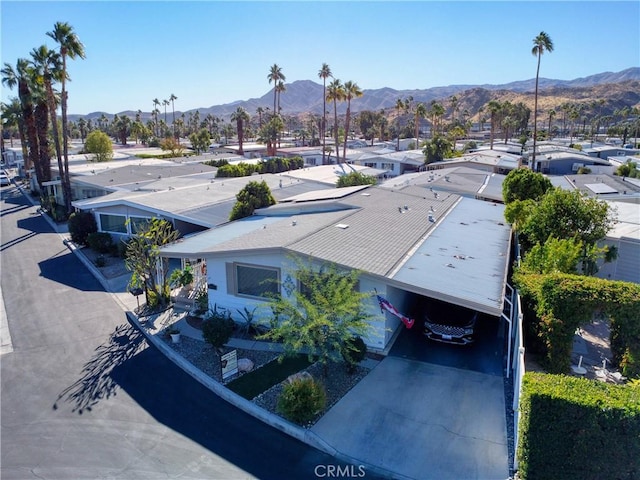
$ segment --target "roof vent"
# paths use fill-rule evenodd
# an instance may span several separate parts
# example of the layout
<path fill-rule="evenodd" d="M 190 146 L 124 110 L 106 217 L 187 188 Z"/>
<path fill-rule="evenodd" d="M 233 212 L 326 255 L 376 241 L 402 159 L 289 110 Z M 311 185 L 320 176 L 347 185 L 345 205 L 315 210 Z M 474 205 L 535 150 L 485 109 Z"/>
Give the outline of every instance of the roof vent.
<path fill-rule="evenodd" d="M 343 229 L 343 230 L 348 228 L 349 226 L 348 224 L 344 224 L 341 223 L 334 225 L 338 228 Z"/>
<path fill-rule="evenodd" d="M 428 216 L 428 221 L 432 223 L 435 223 L 435 219 L 433 215 L 430 213 Z"/>

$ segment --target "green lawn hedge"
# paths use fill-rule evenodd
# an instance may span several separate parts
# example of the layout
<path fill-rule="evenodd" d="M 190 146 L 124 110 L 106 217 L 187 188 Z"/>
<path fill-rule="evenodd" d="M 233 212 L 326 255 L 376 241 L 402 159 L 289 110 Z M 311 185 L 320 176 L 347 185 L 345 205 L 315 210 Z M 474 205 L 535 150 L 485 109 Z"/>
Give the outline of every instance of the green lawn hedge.
<path fill-rule="evenodd" d="M 569 480 L 640 479 L 640 386 L 616 385 L 574 377 L 531 372 L 524 375 L 519 427 L 520 437 L 517 453 L 521 478 L 529 480 L 542 479 Z"/>

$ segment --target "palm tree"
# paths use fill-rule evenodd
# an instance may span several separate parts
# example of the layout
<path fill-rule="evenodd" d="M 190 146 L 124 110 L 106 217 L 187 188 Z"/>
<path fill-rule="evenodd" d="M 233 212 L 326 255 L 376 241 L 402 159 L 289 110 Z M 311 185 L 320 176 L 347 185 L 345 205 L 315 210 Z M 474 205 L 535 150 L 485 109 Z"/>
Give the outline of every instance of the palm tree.
<path fill-rule="evenodd" d="M 279 81 L 275 87 L 275 89 L 277 93 L 277 113 L 280 114 L 281 110 L 280 102 L 281 94 L 282 93 L 286 91 L 286 87 L 283 81 Z"/>
<path fill-rule="evenodd" d="M 363 93 L 357 83 L 351 81 L 347 81 L 343 86 L 344 96 L 347 102 L 347 108 L 345 122 L 345 134 L 343 150 L 343 158 L 346 162 L 346 150 L 347 142 L 349 134 L 350 122 L 350 118 L 351 114 L 350 105 L 352 98 L 362 97 Z"/>
<path fill-rule="evenodd" d="M 258 114 L 259 120 L 258 127 L 261 128 L 262 126 L 262 116 L 264 112 L 264 111 L 263 107 L 257 107 L 256 112 Z"/>
<path fill-rule="evenodd" d="M 49 50 L 47 46 L 43 45 L 37 49 L 33 49 L 31 53 L 33 60 L 32 62 L 45 89 L 46 94 L 47 106 L 49 112 L 53 135 L 54 144 L 57 160 L 59 172 L 63 172 L 63 162 L 62 151 L 56 113 L 57 105 L 56 98 L 53 91 L 52 82 L 61 80 L 62 66 L 60 55 L 56 52 Z M 66 206 L 67 201 L 64 197 L 65 193 L 65 189 L 63 187 L 63 201 Z"/>
<path fill-rule="evenodd" d="M 25 59 L 18 59 L 15 70 L 10 64 L 6 63 L 2 69 L 2 84 L 11 89 L 18 85 L 18 94 L 20 102 L 22 118 L 24 123 L 28 148 L 27 154 L 24 158 L 24 168 L 27 173 L 38 161 L 38 140 L 33 107 L 33 100 L 31 90 L 29 83 L 29 62 Z"/>
<path fill-rule="evenodd" d="M 157 107 L 161 105 L 161 102 L 157 99 L 159 98 L 154 98 L 152 101 L 154 108 L 152 112 L 152 116 L 153 116 L 155 120 L 154 135 L 156 136 L 160 135 L 158 133 L 158 116 L 160 112 Z"/>
<path fill-rule="evenodd" d="M 490 149 L 493 150 L 494 137 L 495 133 L 495 126 L 497 123 L 497 118 L 503 106 L 499 102 L 495 100 L 490 100 L 487 105 L 487 109 L 490 115 L 491 126 L 490 135 Z"/>
<path fill-rule="evenodd" d="M 6 127 L 11 130 L 14 129 L 13 131 L 17 130 L 20 139 L 23 152 L 23 158 L 27 158 L 27 152 L 26 148 L 27 144 L 25 134 L 24 123 L 22 117 L 22 110 L 20 102 L 18 98 L 12 96 L 8 104 L 2 104 L 2 110 L 3 128 Z M 10 131 L 10 146 L 13 147 L 13 132 Z"/>
<path fill-rule="evenodd" d="M 72 26 L 65 22 L 55 22 L 53 31 L 46 34 L 61 46 L 59 51 L 62 61 L 61 88 L 61 106 L 63 139 L 64 170 L 61 174 L 61 181 L 66 204 L 65 206 L 67 213 L 71 213 L 72 209 L 71 202 L 71 191 L 68 161 L 68 131 L 67 108 L 67 100 L 66 81 L 68 78 L 66 64 L 66 59 L 85 58 L 84 47 L 73 30 Z"/>
<path fill-rule="evenodd" d="M 453 124 L 456 119 L 455 116 L 458 106 L 459 101 L 457 96 L 453 95 L 449 98 L 449 102 L 451 107 L 451 123 Z"/>
<path fill-rule="evenodd" d="M 282 68 L 275 64 L 270 67 L 270 71 L 267 77 L 270 85 L 273 80 L 274 86 L 274 106 L 273 108 L 274 114 L 278 114 L 280 112 L 276 108 L 276 102 L 278 90 L 277 91 L 278 82 L 286 80 L 286 78 L 282 72 Z"/>
<path fill-rule="evenodd" d="M 237 131 L 239 146 L 238 155 L 244 155 L 243 148 L 244 130 L 243 126 L 250 121 L 250 117 L 248 113 L 244 108 L 240 106 L 236 111 L 232 113 L 231 117 L 231 121 L 235 121 L 237 126 Z"/>
<path fill-rule="evenodd" d="M 415 121 L 414 119 L 415 127 L 416 145 L 416 149 L 420 149 L 419 140 L 419 133 L 420 119 L 425 117 L 427 113 L 426 107 L 421 101 L 415 105 L 414 109 Z"/>
<path fill-rule="evenodd" d="M 171 101 L 172 111 L 172 126 L 174 138 L 176 136 L 175 133 L 175 114 L 174 101 L 178 99 L 179 98 L 172 93 L 169 98 L 170 103 Z"/>
<path fill-rule="evenodd" d="M 445 113 L 445 109 L 443 105 L 436 101 L 432 100 L 429 111 L 429 115 L 431 116 L 432 126 L 432 138 L 438 133 L 438 129 L 441 117 L 443 117 Z"/>
<path fill-rule="evenodd" d="M 326 79 L 333 76 L 328 63 L 323 63 L 321 68 L 318 73 L 318 77 L 323 79 L 323 116 L 321 129 L 322 143 L 322 164 L 325 165 L 326 163 L 325 159 L 326 137 Z"/>
<path fill-rule="evenodd" d="M 549 111 L 548 130 L 548 138 L 550 141 L 552 136 L 551 134 L 552 124 L 552 120 L 554 116 L 555 118 L 556 112 L 553 108 Z"/>
<path fill-rule="evenodd" d="M 539 74 L 541 58 L 545 51 L 552 52 L 554 48 L 551 38 L 542 30 L 540 34 L 533 39 L 534 46 L 531 51 L 532 55 L 537 56 L 537 66 L 535 86 L 534 107 L 534 119 L 533 142 L 532 165 L 532 169 L 536 171 L 536 153 L 537 131 L 538 96 Z"/>
<path fill-rule="evenodd" d="M 69 77 L 67 73 L 67 56 L 71 59 L 80 58 L 85 58 L 84 51 L 84 46 L 73 30 L 72 26 L 65 22 L 56 22 L 53 27 L 53 31 L 47 33 L 47 35 L 60 45 L 60 56 L 62 59 L 62 83 L 60 95 L 61 95 L 62 119 L 62 150 L 64 157 L 64 171 L 60 173 L 64 199 L 67 213 L 71 213 L 71 181 L 69 177 L 69 132 L 67 116 L 67 96 L 66 81 Z"/>
<path fill-rule="evenodd" d="M 326 100 L 333 102 L 334 106 L 334 137 L 335 143 L 336 159 L 337 163 L 340 163 L 339 150 L 338 128 L 337 109 L 337 101 L 343 101 L 345 97 L 344 89 L 339 79 L 334 79 L 330 83 L 327 89 L 327 93 Z"/>
<path fill-rule="evenodd" d="M 164 119 L 165 125 L 167 122 L 167 106 L 171 103 L 169 100 L 165 99 L 162 102 L 163 107 L 164 105 Z"/>

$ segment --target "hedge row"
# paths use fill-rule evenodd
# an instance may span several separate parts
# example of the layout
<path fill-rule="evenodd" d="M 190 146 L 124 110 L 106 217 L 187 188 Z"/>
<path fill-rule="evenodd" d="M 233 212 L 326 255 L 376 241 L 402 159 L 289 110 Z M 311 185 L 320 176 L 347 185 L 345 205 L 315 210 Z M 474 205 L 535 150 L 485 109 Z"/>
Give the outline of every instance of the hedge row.
<path fill-rule="evenodd" d="M 640 386 L 616 385 L 575 377 L 528 372 L 524 375 L 522 396 L 520 402 L 520 420 L 519 424 L 520 440 L 517 453 L 521 478 L 528 480 L 544 479 L 572 480 L 629 479 L 640 478 Z"/>
<path fill-rule="evenodd" d="M 251 164 L 242 162 L 235 164 L 230 164 L 219 166 L 216 176 L 221 178 L 249 176 L 253 174 L 278 173 L 303 168 L 304 162 L 300 156 L 289 158 L 275 157 L 261 160 L 258 164 Z"/>
<path fill-rule="evenodd" d="M 532 299 L 535 305 L 539 324 L 535 328 L 545 347 L 545 366 L 551 373 L 568 373 L 573 339 L 576 328 L 591 321 L 595 311 L 604 312 L 611 320 L 611 346 L 614 363 L 621 368 L 623 375 L 631 378 L 640 376 L 640 286 L 631 282 L 613 281 L 592 277 L 564 274 L 535 275 L 531 274 L 516 274 L 514 278 L 518 287 L 525 297 Z"/>

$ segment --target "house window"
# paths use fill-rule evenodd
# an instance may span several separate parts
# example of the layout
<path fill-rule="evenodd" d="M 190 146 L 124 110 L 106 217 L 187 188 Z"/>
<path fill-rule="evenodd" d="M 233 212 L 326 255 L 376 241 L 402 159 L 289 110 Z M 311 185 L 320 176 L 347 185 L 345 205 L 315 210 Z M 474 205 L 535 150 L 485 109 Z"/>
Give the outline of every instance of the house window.
<path fill-rule="evenodd" d="M 364 166 L 371 168 L 376 168 L 377 164 L 374 162 L 365 162 Z"/>
<path fill-rule="evenodd" d="M 383 170 L 387 170 L 392 171 L 394 170 L 394 164 L 392 163 L 382 163 L 381 167 Z"/>
<path fill-rule="evenodd" d="M 131 216 L 129 217 L 131 232 L 132 234 L 136 234 L 147 226 L 151 219 L 144 217 L 135 217 Z"/>
<path fill-rule="evenodd" d="M 100 214 L 100 223 L 102 232 L 121 233 L 127 234 L 126 217 L 121 215 Z"/>
<path fill-rule="evenodd" d="M 262 298 L 271 298 L 279 294 L 279 282 L 280 270 L 277 268 L 261 267 L 237 264 L 235 273 L 236 287 L 236 293 L 239 295 Z"/>

